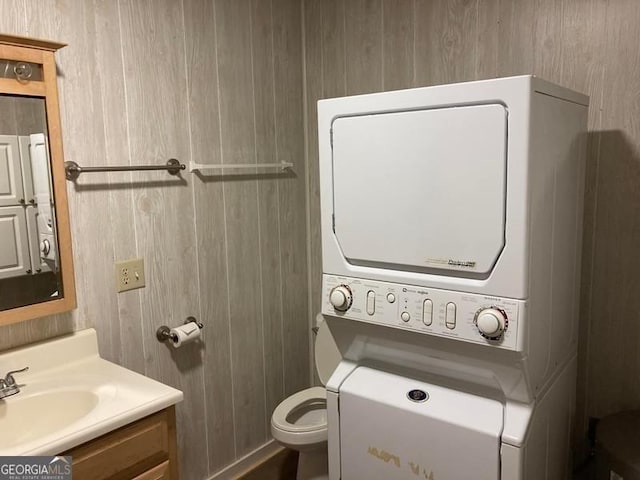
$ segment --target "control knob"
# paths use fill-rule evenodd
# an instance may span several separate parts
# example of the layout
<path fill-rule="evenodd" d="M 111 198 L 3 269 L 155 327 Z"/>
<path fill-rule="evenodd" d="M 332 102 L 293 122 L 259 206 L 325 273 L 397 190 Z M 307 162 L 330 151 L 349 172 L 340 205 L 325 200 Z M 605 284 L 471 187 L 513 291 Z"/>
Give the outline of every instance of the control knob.
<path fill-rule="evenodd" d="M 352 306 L 353 297 L 351 289 L 346 285 L 342 284 L 335 287 L 330 291 L 329 300 L 331 304 L 337 311 L 344 312 L 348 310 Z"/>
<path fill-rule="evenodd" d="M 490 307 L 492 308 L 481 309 L 476 313 L 475 322 L 478 329 L 482 336 L 489 339 L 494 340 L 498 339 L 506 329 L 508 324 L 508 320 L 505 312 L 498 308 Z"/>

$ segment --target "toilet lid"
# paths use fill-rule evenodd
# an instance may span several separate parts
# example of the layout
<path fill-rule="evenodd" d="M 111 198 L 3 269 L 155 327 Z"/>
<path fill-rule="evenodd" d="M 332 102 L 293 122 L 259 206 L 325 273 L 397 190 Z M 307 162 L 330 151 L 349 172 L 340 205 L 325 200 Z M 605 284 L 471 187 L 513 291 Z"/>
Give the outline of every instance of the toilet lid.
<path fill-rule="evenodd" d="M 315 341 L 315 354 L 316 370 L 321 383 L 325 385 L 342 359 L 340 352 L 330 331 L 326 321 L 319 322 L 319 327 Z"/>

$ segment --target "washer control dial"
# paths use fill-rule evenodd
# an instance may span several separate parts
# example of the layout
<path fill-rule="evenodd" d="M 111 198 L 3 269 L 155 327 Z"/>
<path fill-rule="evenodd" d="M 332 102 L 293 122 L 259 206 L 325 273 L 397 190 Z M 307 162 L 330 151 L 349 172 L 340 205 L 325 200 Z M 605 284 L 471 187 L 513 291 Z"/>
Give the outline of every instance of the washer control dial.
<path fill-rule="evenodd" d="M 475 316 L 475 323 L 481 335 L 486 338 L 491 340 L 495 340 L 499 339 L 506 329 L 508 325 L 508 320 L 506 314 L 503 310 L 493 307 L 478 310 Z"/>
<path fill-rule="evenodd" d="M 353 295 L 351 289 L 346 285 L 342 284 L 335 287 L 331 290 L 329 296 L 329 300 L 334 309 L 338 311 L 343 312 L 347 311 L 351 307 L 353 300 Z"/>

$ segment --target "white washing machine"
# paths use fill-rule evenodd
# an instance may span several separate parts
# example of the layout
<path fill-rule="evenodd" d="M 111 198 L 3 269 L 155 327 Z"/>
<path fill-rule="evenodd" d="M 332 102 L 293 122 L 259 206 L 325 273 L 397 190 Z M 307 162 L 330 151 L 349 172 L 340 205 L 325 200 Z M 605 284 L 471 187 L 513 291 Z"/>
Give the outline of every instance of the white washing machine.
<path fill-rule="evenodd" d="M 368 479 L 562 479 L 568 475 L 569 439 L 575 382 L 584 171 L 588 97 L 531 76 L 523 76 L 324 100 L 318 103 L 323 265 L 323 312 L 344 358 L 328 384 L 330 478 L 335 480 Z"/>

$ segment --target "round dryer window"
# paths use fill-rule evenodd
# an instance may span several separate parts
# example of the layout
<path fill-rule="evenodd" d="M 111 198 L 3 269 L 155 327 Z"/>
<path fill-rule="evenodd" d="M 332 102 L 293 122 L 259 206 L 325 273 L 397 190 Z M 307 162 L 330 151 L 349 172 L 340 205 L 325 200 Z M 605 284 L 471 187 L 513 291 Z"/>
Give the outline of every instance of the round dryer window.
<path fill-rule="evenodd" d="M 385 113 L 337 118 L 333 123 L 333 161 L 334 233 L 344 256 L 350 264 L 388 268 L 467 276 L 475 278 L 488 276 L 504 247 L 505 230 L 507 111 L 501 104 L 480 105 Z"/>

